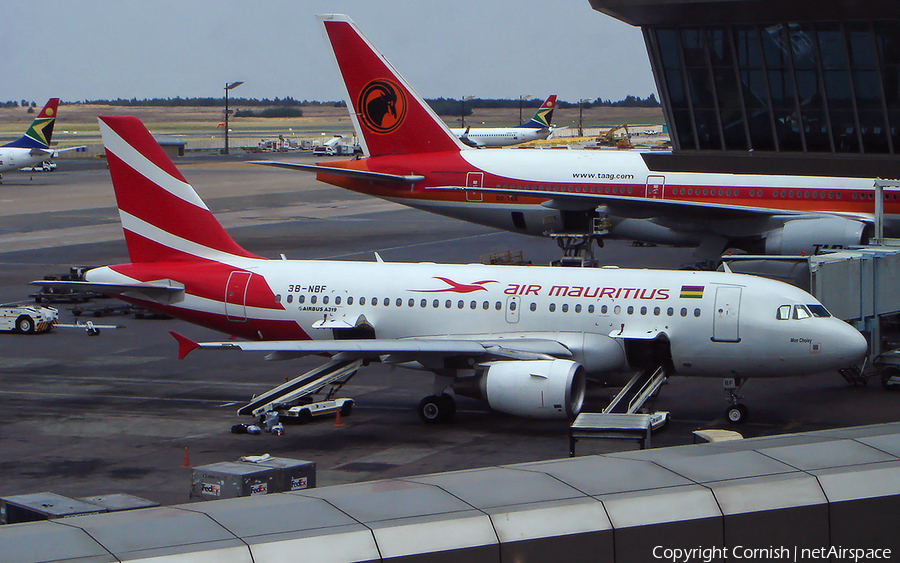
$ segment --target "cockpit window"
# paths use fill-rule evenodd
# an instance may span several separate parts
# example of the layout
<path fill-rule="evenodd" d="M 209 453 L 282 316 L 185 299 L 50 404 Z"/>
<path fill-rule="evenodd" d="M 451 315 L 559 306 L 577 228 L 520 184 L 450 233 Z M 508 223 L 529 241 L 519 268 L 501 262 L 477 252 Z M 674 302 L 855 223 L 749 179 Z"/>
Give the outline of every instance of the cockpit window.
<path fill-rule="evenodd" d="M 790 319 L 792 309 L 791 305 L 783 305 L 778 308 L 776 316 L 777 320 L 785 320 Z"/>
<path fill-rule="evenodd" d="M 819 304 L 808 304 L 807 307 L 813 316 L 819 318 L 824 318 L 831 317 L 831 315 L 823 305 Z"/>
<path fill-rule="evenodd" d="M 811 317 L 809 310 L 803 305 L 794 305 L 793 318 L 799 320 L 805 319 Z"/>

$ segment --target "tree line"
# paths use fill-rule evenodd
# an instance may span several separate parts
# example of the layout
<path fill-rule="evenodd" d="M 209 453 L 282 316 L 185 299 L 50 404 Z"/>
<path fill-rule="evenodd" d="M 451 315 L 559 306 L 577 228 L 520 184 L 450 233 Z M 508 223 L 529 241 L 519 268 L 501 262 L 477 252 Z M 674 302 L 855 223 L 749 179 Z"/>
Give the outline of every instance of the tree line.
<path fill-rule="evenodd" d="M 288 96 L 284 98 L 229 98 L 230 105 L 255 108 L 262 107 L 269 108 L 259 112 L 243 109 L 235 113 L 234 117 L 297 117 L 302 116 L 301 106 L 314 107 L 320 106 L 335 107 L 346 107 L 344 101 L 330 101 L 296 100 L 292 97 Z M 542 99 L 534 98 L 526 100 L 512 99 L 496 99 L 474 98 L 465 100 L 441 97 L 425 100 L 438 115 L 471 115 L 474 109 L 516 109 L 520 107 L 535 110 L 543 103 Z M 177 97 L 173 98 L 161 98 L 99 99 L 62 103 L 67 104 L 104 105 L 127 107 L 221 107 L 224 101 L 221 97 Z M 582 101 L 581 106 L 584 110 L 596 107 L 661 107 L 654 93 L 645 98 L 629 95 L 621 100 L 613 101 L 599 97 L 592 101 Z M 36 106 L 35 101 L 19 100 L 0 102 L 0 107 L 7 108 L 25 107 L 32 108 Z M 556 102 L 559 109 L 579 108 L 579 102 L 560 101 Z"/>

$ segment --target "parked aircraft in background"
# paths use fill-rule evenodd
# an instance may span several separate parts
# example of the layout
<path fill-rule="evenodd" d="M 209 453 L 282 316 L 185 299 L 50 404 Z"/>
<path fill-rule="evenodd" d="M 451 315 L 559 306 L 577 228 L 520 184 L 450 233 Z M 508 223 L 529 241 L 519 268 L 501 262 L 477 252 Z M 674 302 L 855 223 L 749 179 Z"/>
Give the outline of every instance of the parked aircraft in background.
<path fill-rule="evenodd" d="M 345 87 L 347 104 L 367 158 L 350 161 L 331 161 L 318 167 L 274 162 L 259 163 L 316 172 L 320 181 L 432 212 L 498 228 L 539 236 L 551 233 L 578 233 L 681 246 L 696 246 L 698 260 L 715 260 L 726 247 L 776 254 L 811 253 L 822 247 L 842 247 L 866 242 L 873 221 L 874 195 L 872 179 L 695 173 L 660 173 L 649 169 L 641 153 L 632 151 L 526 150 L 483 151 L 465 147 L 345 15 L 321 16 Z M 887 189 L 885 236 L 900 236 L 900 190 Z"/>
<path fill-rule="evenodd" d="M 59 152 L 74 150 L 82 147 L 74 147 L 60 150 L 51 148 L 50 145 L 59 102 L 59 98 L 51 98 L 43 108 L 24 135 L 13 142 L 0 146 L 0 179 L 2 179 L 2 172 L 26 168 L 41 164 L 49 158 L 55 156 Z"/>
<path fill-rule="evenodd" d="M 471 127 L 465 128 L 451 129 L 452 133 L 468 146 L 477 148 L 509 146 L 548 138 L 552 132 L 552 115 L 556 105 L 556 95 L 551 95 L 541 106 L 530 120 L 516 127 L 498 128 L 475 128 Z"/>
<path fill-rule="evenodd" d="M 781 377 L 839 369 L 859 361 L 866 354 L 866 341 L 855 329 L 833 317 L 810 294 L 786 284 L 752 276 L 719 272 L 533 267 L 369 262 L 264 260 L 240 247 L 227 233 L 139 120 L 128 117 L 101 117 L 100 126 L 131 263 L 96 268 L 85 273 L 85 282 L 33 282 L 42 285 L 87 288 L 243 339 L 197 344 L 179 336 L 181 357 L 196 347 L 270 352 L 272 359 L 287 359 L 312 354 L 332 354 L 333 360 L 315 373 L 353 372 L 365 362 L 376 361 L 434 373 L 434 392 L 419 404 L 420 417 L 431 423 L 450 419 L 455 411 L 455 400 L 445 390 L 486 400 L 493 409 L 513 415 L 540 418 L 569 418 L 581 410 L 586 377 L 645 370 L 671 375 L 738 378 Z M 735 400 L 733 419 L 741 419 L 747 410 Z"/>

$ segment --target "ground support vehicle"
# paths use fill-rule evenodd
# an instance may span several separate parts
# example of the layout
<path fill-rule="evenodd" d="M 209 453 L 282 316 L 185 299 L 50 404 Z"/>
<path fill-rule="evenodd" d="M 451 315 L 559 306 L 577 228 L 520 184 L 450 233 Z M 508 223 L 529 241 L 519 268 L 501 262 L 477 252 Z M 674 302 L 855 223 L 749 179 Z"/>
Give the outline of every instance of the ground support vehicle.
<path fill-rule="evenodd" d="M 58 323 L 58 310 L 54 308 L 28 305 L 1 305 L 0 310 L 0 330 L 30 334 L 50 331 Z"/>

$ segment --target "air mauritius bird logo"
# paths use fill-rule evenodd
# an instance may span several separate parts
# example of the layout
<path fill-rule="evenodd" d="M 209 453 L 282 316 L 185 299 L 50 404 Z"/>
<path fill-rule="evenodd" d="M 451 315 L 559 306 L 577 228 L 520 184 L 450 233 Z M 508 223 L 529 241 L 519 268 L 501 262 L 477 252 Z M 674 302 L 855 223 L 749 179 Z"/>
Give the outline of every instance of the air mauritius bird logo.
<path fill-rule="evenodd" d="M 472 284 L 464 284 L 442 277 L 436 277 L 434 278 L 442 281 L 450 286 L 450 287 L 440 289 L 422 290 L 410 290 L 414 292 L 431 293 L 437 293 L 444 292 L 466 294 L 478 291 L 487 291 L 487 288 L 483 285 L 491 283 L 499 283 L 495 280 L 486 280 L 470 283 Z"/>
<path fill-rule="evenodd" d="M 374 132 L 385 134 L 396 130 L 404 120 L 407 109 L 407 101 L 402 88 L 396 82 L 385 79 L 378 79 L 372 81 L 363 88 L 358 100 L 357 107 L 363 123 Z"/>

